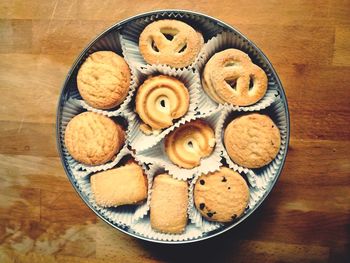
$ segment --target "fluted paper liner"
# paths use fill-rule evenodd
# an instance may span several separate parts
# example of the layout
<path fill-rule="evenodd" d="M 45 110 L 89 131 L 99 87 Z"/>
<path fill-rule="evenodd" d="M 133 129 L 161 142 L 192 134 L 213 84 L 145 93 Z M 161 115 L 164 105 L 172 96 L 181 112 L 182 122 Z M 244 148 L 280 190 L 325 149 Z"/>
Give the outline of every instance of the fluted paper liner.
<path fill-rule="evenodd" d="M 161 166 L 171 175 L 175 178 L 182 180 L 191 179 L 195 175 L 199 173 L 205 173 L 217 170 L 220 166 L 221 154 L 221 148 L 215 147 L 211 155 L 207 157 L 202 159 L 200 165 L 191 169 L 181 168 L 172 162 L 168 157 L 166 152 L 164 148 L 164 142 L 165 138 L 163 138 L 157 145 L 142 152 L 139 152 L 139 157 L 143 162 L 150 163 L 155 163 Z M 190 120 L 184 123 L 190 122 L 197 119 L 201 119 L 210 125 L 215 133 L 215 124 L 220 115 L 220 110 L 206 115 L 199 115 Z M 172 130 L 176 129 L 173 125 Z"/>
<path fill-rule="evenodd" d="M 264 61 L 264 58 L 259 55 L 249 42 L 234 32 L 223 32 L 212 38 L 207 42 L 202 50 L 197 62 L 196 67 L 199 71 L 202 77 L 203 70 L 206 64 L 209 60 L 214 54 L 229 48 L 235 48 L 247 53 L 254 63 L 261 67 L 265 72 L 268 78 L 268 85 L 266 93 L 263 98 L 254 104 L 250 106 L 238 106 L 232 105 L 233 108 L 240 111 L 256 111 L 264 109 L 273 103 L 279 95 L 278 86 L 277 82 L 273 76 L 268 66 Z M 202 92 L 200 100 L 205 102 L 209 105 L 214 108 L 218 106 L 219 104 L 215 102 L 204 92 Z"/>
<path fill-rule="evenodd" d="M 205 18 L 196 15 L 190 14 L 180 14 L 166 11 L 158 14 L 152 15 L 148 17 L 136 20 L 126 24 L 124 28 L 121 31 L 121 43 L 124 55 L 126 59 L 129 63 L 137 68 L 142 71 L 147 69 L 152 66 L 146 62 L 140 52 L 139 47 L 139 37 L 144 28 L 149 24 L 157 20 L 166 19 L 173 19 L 180 20 L 190 25 L 195 25 L 195 29 L 196 29 L 203 35 L 204 41 L 214 36 L 219 32 L 224 31 L 222 27 Z M 199 55 L 195 59 L 190 65 L 184 68 L 193 68 L 197 62 Z"/>
<path fill-rule="evenodd" d="M 140 129 L 140 125 L 143 123 L 135 111 L 133 103 L 129 103 L 128 107 L 126 110 L 125 114 L 130 124 L 130 130 L 128 134 L 127 139 L 131 147 L 137 151 L 141 151 L 153 146 L 161 140 L 167 134 L 173 129 L 183 123 L 191 119 L 195 116 L 198 105 L 198 99 L 200 91 L 200 84 L 199 80 L 198 75 L 194 74 L 193 71 L 185 69 L 183 70 L 178 70 L 171 68 L 167 66 L 158 65 L 154 65 L 146 71 L 148 73 L 144 75 L 143 74 L 143 78 L 138 80 L 141 85 L 147 77 L 151 75 L 164 75 L 171 76 L 183 82 L 185 86 L 189 92 L 190 102 L 188 112 L 184 116 L 177 120 L 174 120 L 174 125 L 161 131 L 160 134 L 156 134 L 147 135 L 143 133 Z M 134 100 L 135 99 L 137 92 L 135 92 Z"/>
<path fill-rule="evenodd" d="M 257 169 L 251 169 L 243 167 L 235 163 L 231 159 L 228 155 L 226 150 L 224 146 L 223 137 L 224 131 L 228 123 L 235 117 L 243 115 L 236 111 L 231 108 L 226 108 L 223 112 L 217 124 L 217 135 L 221 139 L 217 141 L 217 142 L 222 149 L 222 155 L 225 159 L 230 168 L 236 171 L 240 172 L 244 172 L 247 176 L 250 184 L 255 187 L 259 189 L 268 189 L 270 185 L 269 185 L 276 175 L 278 169 L 281 165 L 286 148 L 287 134 L 287 122 L 285 114 L 285 107 L 282 100 L 280 99 L 271 104 L 269 108 L 265 110 L 260 112 L 268 115 L 272 119 L 279 129 L 281 137 L 281 144 L 280 149 L 275 159 L 265 166 L 261 168 Z"/>
<path fill-rule="evenodd" d="M 60 134 L 63 148 L 64 157 L 72 171 L 87 171 L 85 172 L 76 173 L 76 175 L 80 174 L 81 176 L 85 176 L 90 173 L 109 169 L 115 166 L 121 159 L 125 154 L 129 152 L 126 142 L 124 145 L 116 155 L 113 159 L 105 164 L 93 166 L 87 165 L 79 162 L 74 159 L 69 153 L 64 143 L 65 130 L 67 126 L 69 121 L 75 116 L 86 110 L 84 110 L 81 106 L 78 100 L 72 99 L 68 99 L 64 106 L 63 106 L 61 123 L 62 127 Z M 126 135 L 129 131 L 130 125 L 128 125 L 128 129 L 126 131 Z"/>

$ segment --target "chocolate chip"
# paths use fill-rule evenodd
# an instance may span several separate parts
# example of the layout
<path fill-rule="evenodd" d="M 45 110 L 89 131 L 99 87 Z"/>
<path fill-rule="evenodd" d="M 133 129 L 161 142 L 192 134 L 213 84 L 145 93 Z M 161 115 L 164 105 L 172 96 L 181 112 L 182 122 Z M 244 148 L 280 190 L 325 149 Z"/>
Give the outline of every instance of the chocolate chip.
<path fill-rule="evenodd" d="M 274 145 L 273 141 L 271 141 L 271 144 Z"/>
<path fill-rule="evenodd" d="M 227 180 L 224 175 L 222 181 L 222 182 L 226 182 Z"/>
<path fill-rule="evenodd" d="M 230 188 L 232 187 L 228 187 L 228 190 L 232 189 Z"/>
<path fill-rule="evenodd" d="M 211 217 L 215 214 L 217 213 L 215 212 L 208 212 L 207 215 L 209 217 Z"/>
<path fill-rule="evenodd" d="M 200 180 L 200 184 L 203 185 L 205 184 L 205 181 L 204 180 Z"/>
<path fill-rule="evenodd" d="M 237 216 L 235 213 L 232 217 L 231 215 L 232 220 L 234 220 Z"/>
<path fill-rule="evenodd" d="M 272 127 L 273 129 L 274 125 L 272 125 Z"/>
<path fill-rule="evenodd" d="M 205 204 L 204 203 L 200 203 L 199 207 L 201 211 L 202 210 L 205 208 Z"/>

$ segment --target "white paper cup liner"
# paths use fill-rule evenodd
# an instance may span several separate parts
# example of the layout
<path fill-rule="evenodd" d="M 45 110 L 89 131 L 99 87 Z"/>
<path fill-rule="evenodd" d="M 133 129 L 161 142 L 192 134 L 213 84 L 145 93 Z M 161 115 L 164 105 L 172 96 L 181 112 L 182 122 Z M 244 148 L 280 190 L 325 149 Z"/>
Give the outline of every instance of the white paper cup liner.
<path fill-rule="evenodd" d="M 235 111 L 231 108 L 227 108 L 223 112 L 219 121 L 216 128 L 217 128 L 216 134 L 219 136 L 217 143 L 222 149 L 222 155 L 230 168 L 234 170 L 239 172 L 243 172 L 247 175 L 249 183 L 254 187 L 258 189 L 268 189 L 270 184 L 276 175 L 278 169 L 281 165 L 286 148 L 287 132 L 287 119 L 285 113 L 285 107 L 282 100 L 280 99 L 270 105 L 270 107 L 263 111 L 261 111 L 258 113 L 267 114 L 272 119 L 279 129 L 281 136 L 281 146 L 276 158 L 267 165 L 261 168 L 257 169 L 251 169 L 243 167 L 235 163 L 231 159 L 228 155 L 226 150 L 224 146 L 223 137 L 224 131 L 227 125 L 231 120 L 240 115 L 238 111 Z"/>
<path fill-rule="evenodd" d="M 208 61 L 214 54 L 229 48 L 235 48 L 240 50 L 248 54 L 254 63 L 261 67 L 265 72 L 268 78 L 268 86 L 267 91 L 263 98 L 256 103 L 250 106 L 233 106 L 236 110 L 243 111 L 256 111 L 261 110 L 266 108 L 274 102 L 279 95 L 277 82 L 270 71 L 269 67 L 265 63 L 264 61 L 253 48 L 249 42 L 237 34 L 233 32 L 222 32 L 208 41 L 203 48 L 197 61 L 196 67 L 198 70 L 201 76 L 205 66 Z M 207 92 L 202 92 L 200 101 L 206 102 L 209 106 L 216 108 L 219 104 L 213 101 L 206 93 Z"/>
<path fill-rule="evenodd" d="M 202 237 L 203 233 L 201 229 L 196 227 L 195 225 L 191 223 L 186 225 L 185 232 L 181 234 L 174 234 L 160 233 L 153 230 L 150 224 L 149 219 L 145 218 L 142 218 L 144 219 L 138 221 L 130 227 L 131 230 L 137 234 L 138 234 L 144 237 L 156 240 L 167 241 L 183 241 L 190 240 Z"/>
<path fill-rule="evenodd" d="M 159 65 L 155 65 L 147 70 L 147 74 L 143 75 L 143 79 L 139 79 L 138 83 L 142 84 L 147 77 L 151 75 L 166 75 L 171 76 L 179 80 L 184 83 L 189 92 L 190 99 L 190 103 L 188 111 L 185 115 L 178 120 L 174 120 L 174 125 L 161 131 L 159 134 L 155 134 L 147 135 L 143 133 L 140 129 L 140 125 L 142 124 L 142 120 L 139 117 L 134 111 L 134 104 L 130 102 L 126 110 L 125 115 L 128 120 L 130 125 L 130 129 L 128 133 L 127 139 L 131 147 L 138 152 L 146 149 L 153 146 L 161 140 L 167 134 L 173 129 L 188 120 L 193 119 L 196 113 L 196 109 L 198 106 L 198 99 L 200 91 L 200 81 L 197 74 L 194 74 L 193 71 L 185 69 L 183 70 L 178 70 L 171 68 L 167 66 Z"/>
<path fill-rule="evenodd" d="M 166 19 L 173 19 L 180 20 L 192 26 L 200 32 L 203 36 L 205 40 L 209 39 L 224 30 L 221 26 L 205 18 L 190 14 L 179 14 L 170 11 L 166 11 L 161 13 L 148 16 L 148 17 L 140 19 L 130 22 L 122 29 L 121 36 L 121 43 L 124 55 L 126 59 L 129 63 L 137 68 L 142 71 L 147 69 L 151 65 L 146 62 L 140 52 L 139 47 L 139 37 L 144 28 L 149 24 L 157 20 Z M 185 68 L 193 68 L 199 58 L 198 55 L 192 64 Z"/>
<path fill-rule="evenodd" d="M 217 170 L 220 166 L 221 154 L 221 148 L 215 147 L 211 155 L 208 157 L 202 159 L 200 165 L 191 169 L 181 168 L 172 162 L 168 157 L 164 147 L 164 143 L 165 137 L 159 143 L 154 146 L 143 151 L 138 153 L 139 158 L 144 162 L 149 163 L 157 164 L 161 166 L 171 175 L 176 179 L 185 180 L 193 178 L 193 176 L 197 174 L 206 173 Z M 191 120 L 185 123 L 198 119 L 203 120 L 210 125 L 215 133 L 215 124 L 220 115 L 220 111 L 217 111 L 207 115 L 199 115 L 195 117 Z"/>
<path fill-rule="evenodd" d="M 75 183 L 80 191 L 86 196 L 89 202 L 104 218 L 113 223 L 121 227 L 130 226 L 134 221 L 138 220 L 146 215 L 147 213 L 150 201 L 150 196 L 152 184 L 152 178 L 149 173 L 146 165 L 139 161 L 132 151 L 129 150 L 124 152 L 120 159 L 129 155 L 135 159 L 142 168 L 147 176 L 148 184 L 148 193 L 147 200 L 143 204 L 137 205 L 117 206 L 119 207 L 105 208 L 100 206 L 96 203 L 95 198 L 92 192 L 91 187 L 90 178 L 93 173 L 88 174 L 89 176 L 81 177 L 83 176 L 77 176 L 73 173 Z M 109 169 L 118 167 L 118 162 L 112 167 Z"/>
<path fill-rule="evenodd" d="M 107 162 L 106 164 L 94 166 L 83 164 L 75 160 L 69 153 L 64 143 L 65 130 L 67 126 L 69 121 L 75 116 L 86 110 L 84 110 L 81 106 L 80 102 L 75 99 L 68 99 L 64 106 L 63 106 L 61 123 L 62 127 L 60 134 L 63 147 L 63 157 L 67 162 L 71 170 L 76 172 L 75 175 L 85 176 L 90 173 L 109 169 L 113 167 L 120 161 L 123 156 L 129 152 L 126 142 L 124 145 L 112 161 Z M 130 130 L 129 124 L 126 133 Z"/>

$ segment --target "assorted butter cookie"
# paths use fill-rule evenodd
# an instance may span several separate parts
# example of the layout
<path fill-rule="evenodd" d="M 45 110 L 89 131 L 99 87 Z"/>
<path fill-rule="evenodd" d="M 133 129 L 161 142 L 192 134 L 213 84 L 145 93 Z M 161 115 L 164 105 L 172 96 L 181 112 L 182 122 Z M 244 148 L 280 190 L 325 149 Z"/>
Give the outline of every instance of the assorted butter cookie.
<path fill-rule="evenodd" d="M 189 92 L 183 83 L 177 79 L 169 76 L 161 75 L 149 78 L 138 88 L 136 96 L 136 111 L 141 119 L 145 123 L 141 127 L 142 131 L 147 134 L 151 134 L 153 132 L 169 127 L 173 125 L 173 121 L 183 116 L 187 113 L 190 104 Z"/>
<path fill-rule="evenodd" d="M 180 167 L 189 169 L 200 165 L 201 159 L 209 156 L 213 151 L 215 144 L 215 135 L 213 129 L 205 122 L 201 120 L 194 120 L 179 127 L 174 130 L 169 134 L 165 138 L 164 145 L 165 143 L 165 151 L 171 161 Z"/>
<path fill-rule="evenodd" d="M 247 54 L 237 49 L 227 49 L 225 50 L 214 54 L 206 64 L 202 76 L 202 82 L 203 88 L 212 99 L 218 103 L 227 103 L 239 106 L 247 106 L 255 103 L 261 99 L 265 95 L 267 88 L 267 77 L 265 72 L 258 66 L 253 63 Z"/>
<path fill-rule="evenodd" d="M 222 167 L 219 171 L 202 175 L 198 179 L 195 185 L 194 192 L 194 199 L 196 207 L 203 217 L 211 221 L 223 222 L 228 222 L 232 221 L 243 214 L 248 204 L 249 198 L 249 189 L 247 183 L 240 174 L 226 167 Z"/>
<path fill-rule="evenodd" d="M 281 139 L 279 129 L 269 116 L 257 113 L 252 113 L 250 114 L 244 115 L 234 119 L 229 123 L 224 132 L 224 143 L 227 153 L 234 162 L 242 166 L 249 168 L 259 168 L 264 166 L 271 162 L 277 156 L 281 143 Z"/>
<path fill-rule="evenodd" d="M 113 207 L 130 204 L 138 204 L 147 199 L 147 178 L 141 166 L 136 163 L 137 162 L 132 161 L 120 167 L 97 173 L 91 176 L 90 180 L 91 182 L 91 189 L 97 204 L 103 207 Z"/>
<path fill-rule="evenodd" d="M 128 94 L 130 83 L 131 74 L 128 66 L 124 59 L 112 51 L 97 51 L 99 52 L 92 53 L 85 61 L 80 68 L 77 77 L 77 86 L 80 94 L 87 104 L 98 109 L 111 109 L 121 104 Z"/>
<path fill-rule="evenodd" d="M 204 66 L 201 78 L 202 89 L 217 103 L 241 106 L 248 106 L 254 104 L 263 98 L 266 92 L 268 80 L 265 71 L 253 63 L 247 54 L 237 49 L 229 48 L 213 55 Z M 149 76 L 134 93 L 135 110 L 142 122 L 139 129 L 147 135 L 158 134 L 164 129 L 171 127 L 179 119 L 187 114 L 190 104 L 190 94 L 185 84 L 176 78 L 165 75 Z M 249 113 L 233 119 L 224 129 L 223 142 L 228 155 L 238 165 L 248 168 L 260 168 L 270 163 L 277 155 L 281 145 L 281 136 L 278 128 L 268 115 Z M 64 135 L 64 143 L 70 155 L 77 161 L 87 165 L 100 165 L 112 160 L 124 145 L 126 135 L 122 126 L 105 116 L 91 112 L 84 112 L 71 119 L 67 125 Z M 98 51 L 90 55 L 81 66 L 77 75 L 77 87 L 82 98 L 91 106 L 97 109 L 111 109 L 121 104 L 129 92 L 131 73 L 129 66 L 122 57 L 111 51 Z M 177 20 L 165 19 L 153 22 L 146 26 L 139 37 L 139 50 L 145 61 L 150 64 L 163 64 L 180 69 L 192 65 L 204 44 L 203 36 L 188 24 Z M 249 202 L 249 188 L 242 175 L 226 167 L 222 167 L 217 171 L 200 175 L 194 186 L 193 195 L 195 207 L 203 217 L 210 221 L 225 223 L 231 222 L 243 214 Z M 104 207 L 115 207 L 123 205 L 138 205 L 145 201 L 148 195 L 148 181 L 142 167 L 134 161 L 129 161 L 124 165 L 93 174 L 90 178 L 91 190 L 97 205 Z M 150 194 L 150 222 L 152 229 L 160 233 L 179 234 L 184 232 L 187 224 L 188 194 L 188 181 L 177 180 L 165 172 L 153 177 L 153 185 Z M 170 161 L 181 168 L 190 169 L 200 166 L 201 160 L 213 154 L 216 142 L 213 127 L 201 119 L 195 119 L 176 128 L 164 137 L 164 151 Z"/>
<path fill-rule="evenodd" d="M 79 162 L 89 165 L 98 165 L 103 164 L 109 161 L 117 154 L 124 144 L 125 140 L 125 132 L 122 127 L 122 126 L 116 123 L 111 119 L 105 116 L 91 112 L 84 112 L 72 118 L 69 122 L 65 130 L 64 140 L 66 148 L 72 157 Z"/>
<path fill-rule="evenodd" d="M 150 217 L 151 227 L 155 230 L 159 232 L 177 234 L 184 232 L 187 222 L 188 189 L 188 185 L 187 181 L 178 180 L 167 174 L 159 174 L 154 179 L 152 190 L 152 193 L 150 205 Z"/>
<path fill-rule="evenodd" d="M 139 38 L 139 49 L 146 62 L 150 64 L 166 64 L 173 67 L 182 68 L 190 65 L 195 59 L 204 44 L 203 35 L 187 24 L 177 20 L 164 19 L 150 23 L 142 32 Z"/>

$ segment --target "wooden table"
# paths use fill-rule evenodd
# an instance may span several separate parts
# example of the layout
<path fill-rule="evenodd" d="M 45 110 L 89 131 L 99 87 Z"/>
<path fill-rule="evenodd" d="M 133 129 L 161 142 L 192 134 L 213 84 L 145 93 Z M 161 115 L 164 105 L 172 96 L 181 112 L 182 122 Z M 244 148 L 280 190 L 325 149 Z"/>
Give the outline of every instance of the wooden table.
<path fill-rule="evenodd" d="M 0 5 L 0 247 L 0 262 L 153 262 L 194 260 L 198 262 L 209 260 L 213 262 L 311 262 L 350 262 L 350 81 L 350 1 L 258 1 L 248 3 L 244 1 L 153 1 L 90 1 L 84 0 L 40 1 L 1 0 Z M 79 198 L 68 181 L 61 165 L 56 148 L 55 129 L 56 106 L 62 83 L 71 65 L 81 50 L 100 32 L 117 21 L 139 13 L 162 8 L 178 8 L 199 11 L 218 18 L 234 26 L 255 42 L 270 59 L 280 76 L 288 98 L 291 116 L 291 144 L 285 167 L 277 185 L 261 208 L 238 228 L 219 237 L 195 244 L 174 246 L 153 244 L 135 239 L 119 232 L 98 219 Z"/>

